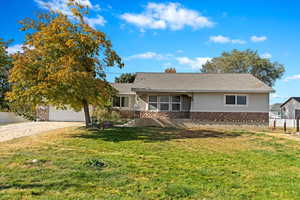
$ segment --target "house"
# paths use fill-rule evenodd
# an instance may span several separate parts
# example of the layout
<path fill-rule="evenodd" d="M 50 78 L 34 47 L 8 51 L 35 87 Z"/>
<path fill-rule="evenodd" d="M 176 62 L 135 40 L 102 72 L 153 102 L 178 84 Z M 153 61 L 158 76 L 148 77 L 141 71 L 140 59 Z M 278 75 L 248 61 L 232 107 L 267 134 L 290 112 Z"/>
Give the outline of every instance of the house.
<path fill-rule="evenodd" d="M 281 110 L 283 117 L 283 118 L 288 119 L 296 119 L 300 118 L 300 97 L 291 97 L 281 105 Z"/>
<path fill-rule="evenodd" d="M 269 118 L 272 119 L 280 119 L 282 118 L 281 109 L 281 103 L 276 103 L 272 105 L 270 105 Z"/>
<path fill-rule="evenodd" d="M 250 74 L 231 73 L 225 74 L 193 73 L 137 73 L 134 83 L 129 84 L 125 83 L 112 83 L 112 86 L 118 91 L 118 95 L 113 99 L 113 108 L 119 112 L 125 118 L 154 119 L 187 120 L 201 122 L 210 122 L 215 123 L 222 122 L 267 124 L 269 119 L 269 94 L 274 90 Z M 84 121 L 84 113 L 71 110 L 60 110 L 50 106 L 39 108 L 38 113 L 41 120 L 58 121 Z"/>
<path fill-rule="evenodd" d="M 134 83 L 130 84 L 115 83 L 111 85 L 119 91 L 119 94 L 113 101 L 114 108 L 119 111 L 122 116 L 134 118 L 181 119 L 187 119 L 205 122 L 263 123 L 267 124 L 269 119 L 269 94 L 274 90 L 250 74 L 230 73 L 226 74 L 192 73 L 137 73 Z"/>

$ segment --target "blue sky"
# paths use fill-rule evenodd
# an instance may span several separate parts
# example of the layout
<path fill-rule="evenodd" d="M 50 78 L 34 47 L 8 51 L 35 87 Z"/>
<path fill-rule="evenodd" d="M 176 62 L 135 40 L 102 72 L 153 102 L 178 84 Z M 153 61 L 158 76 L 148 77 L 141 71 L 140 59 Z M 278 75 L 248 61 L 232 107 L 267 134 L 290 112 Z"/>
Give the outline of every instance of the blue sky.
<path fill-rule="evenodd" d="M 277 81 L 274 88 L 277 92 L 271 95 L 271 103 L 281 102 L 291 96 L 300 96 L 300 92 L 298 88 L 300 84 L 300 44 L 299 40 L 300 30 L 300 1 L 266 0 L 253 0 L 249 1 L 239 0 L 224 1 L 220 0 L 159 1 L 109 0 L 76 0 L 90 7 L 90 16 L 86 20 L 94 27 L 105 32 L 112 41 L 114 48 L 123 59 L 125 63 L 124 69 L 106 69 L 109 81 L 113 81 L 115 76 L 125 72 L 161 72 L 167 67 L 175 67 L 178 72 L 199 72 L 202 64 L 213 57 L 219 56 L 224 51 L 229 51 L 235 48 L 241 50 L 249 49 L 257 50 L 260 55 L 274 61 L 284 64 L 286 68 L 286 72 L 283 78 Z M 0 17 L 1 21 L 0 36 L 5 39 L 15 39 L 8 51 L 12 52 L 17 51 L 24 40 L 24 33 L 19 31 L 20 25 L 16 22 L 27 17 L 34 17 L 36 13 L 47 10 L 49 6 L 60 10 L 66 14 L 69 12 L 64 3 L 67 0 L 0 0 Z"/>

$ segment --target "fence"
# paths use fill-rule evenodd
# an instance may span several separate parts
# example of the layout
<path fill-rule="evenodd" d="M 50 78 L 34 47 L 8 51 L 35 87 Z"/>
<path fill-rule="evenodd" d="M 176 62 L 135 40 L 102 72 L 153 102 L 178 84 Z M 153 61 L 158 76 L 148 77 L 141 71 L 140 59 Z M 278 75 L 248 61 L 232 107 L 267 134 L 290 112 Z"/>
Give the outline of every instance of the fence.
<path fill-rule="evenodd" d="M 15 113 L 9 112 L 0 112 L 0 123 L 10 123 L 23 122 L 27 121 L 27 120 L 21 117 L 16 115 Z"/>
<path fill-rule="evenodd" d="M 296 128 L 297 126 L 297 120 L 295 119 L 269 119 L 269 126 L 272 127 L 274 126 L 274 121 L 276 121 L 276 127 L 284 127 L 284 122 L 286 122 L 286 127 L 289 128 Z"/>

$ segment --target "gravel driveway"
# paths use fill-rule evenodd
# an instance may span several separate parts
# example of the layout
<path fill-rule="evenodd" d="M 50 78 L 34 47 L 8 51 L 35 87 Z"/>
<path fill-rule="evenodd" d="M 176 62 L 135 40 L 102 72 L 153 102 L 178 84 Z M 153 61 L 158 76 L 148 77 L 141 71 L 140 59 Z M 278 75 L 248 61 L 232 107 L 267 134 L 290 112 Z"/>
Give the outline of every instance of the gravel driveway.
<path fill-rule="evenodd" d="M 25 136 L 27 136 L 41 133 L 56 129 L 68 127 L 77 126 L 82 126 L 85 124 L 81 122 L 25 122 L 23 123 L 19 123 L 4 125 L 0 126 L 0 142 L 1 142 Z"/>

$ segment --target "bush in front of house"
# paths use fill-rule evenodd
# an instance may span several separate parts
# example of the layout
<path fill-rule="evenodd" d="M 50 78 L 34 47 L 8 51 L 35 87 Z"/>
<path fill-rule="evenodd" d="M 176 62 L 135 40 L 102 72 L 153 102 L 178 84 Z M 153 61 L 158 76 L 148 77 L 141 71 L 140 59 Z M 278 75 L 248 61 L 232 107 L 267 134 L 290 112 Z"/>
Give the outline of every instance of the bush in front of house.
<path fill-rule="evenodd" d="M 113 111 L 109 109 L 105 108 L 94 108 L 92 115 L 92 121 L 93 125 L 99 126 L 104 128 L 110 126 L 119 122 L 121 118 L 120 114 L 116 111 Z"/>

